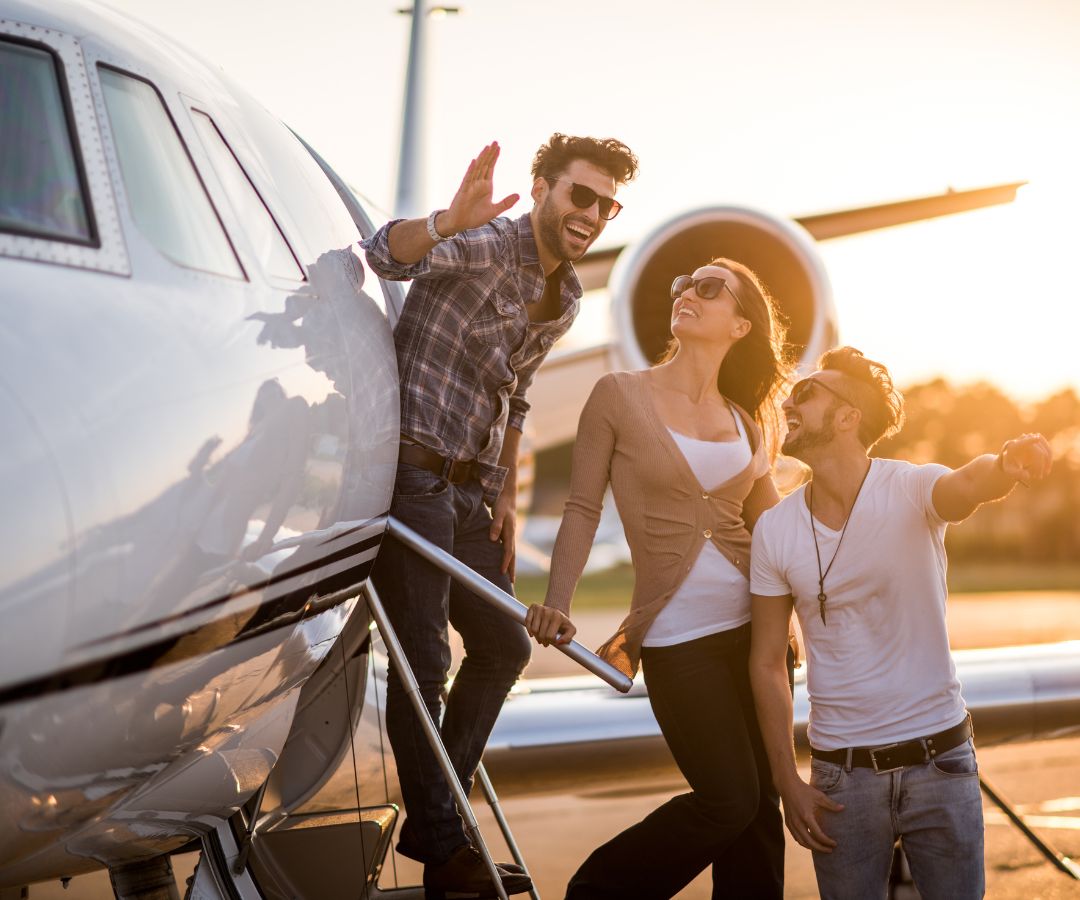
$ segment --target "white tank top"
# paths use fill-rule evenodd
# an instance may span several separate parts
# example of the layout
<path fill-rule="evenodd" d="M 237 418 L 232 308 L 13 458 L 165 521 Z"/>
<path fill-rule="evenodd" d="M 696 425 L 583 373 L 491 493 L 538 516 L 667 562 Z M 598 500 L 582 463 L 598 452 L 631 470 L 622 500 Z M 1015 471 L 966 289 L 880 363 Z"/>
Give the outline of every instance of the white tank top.
<path fill-rule="evenodd" d="M 643 646 L 670 646 L 734 628 L 751 621 L 749 581 L 718 549 L 712 541 L 706 541 L 693 567 L 673 596 L 653 621 L 643 641 Z M 668 429 L 703 489 L 710 490 L 729 480 L 750 464 L 752 453 L 740 416 L 733 411 L 739 435 L 737 440 L 722 442 L 695 439 Z"/>

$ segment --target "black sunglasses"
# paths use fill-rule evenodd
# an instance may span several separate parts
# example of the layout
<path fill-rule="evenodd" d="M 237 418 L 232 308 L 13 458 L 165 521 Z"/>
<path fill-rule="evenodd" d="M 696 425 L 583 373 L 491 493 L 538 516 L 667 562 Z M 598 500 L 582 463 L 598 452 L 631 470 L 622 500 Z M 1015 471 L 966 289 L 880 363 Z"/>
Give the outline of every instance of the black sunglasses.
<path fill-rule="evenodd" d="M 819 387 L 831 393 L 845 403 L 858 409 L 858 405 L 854 403 L 841 393 L 815 378 L 809 377 L 798 382 L 791 388 L 790 397 L 794 404 L 800 405 L 810 399 L 815 387 Z"/>
<path fill-rule="evenodd" d="M 583 209 L 588 209 L 595 203 L 598 207 L 599 216 L 605 220 L 610 220 L 615 218 L 623 207 L 618 201 L 613 198 L 600 195 L 590 188 L 584 185 L 564 179 L 547 176 L 543 178 L 553 184 L 561 181 L 571 185 L 571 200 L 576 207 Z"/>
<path fill-rule="evenodd" d="M 724 289 L 728 291 L 734 300 L 741 314 L 746 314 L 740 299 L 730 287 L 724 278 L 713 276 L 707 276 L 696 280 L 691 275 L 680 275 L 673 280 L 671 287 L 671 300 L 676 300 L 688 289 L 693 288 L 699 297 L 704 300 L 711 300 L 719 296 Z"/>

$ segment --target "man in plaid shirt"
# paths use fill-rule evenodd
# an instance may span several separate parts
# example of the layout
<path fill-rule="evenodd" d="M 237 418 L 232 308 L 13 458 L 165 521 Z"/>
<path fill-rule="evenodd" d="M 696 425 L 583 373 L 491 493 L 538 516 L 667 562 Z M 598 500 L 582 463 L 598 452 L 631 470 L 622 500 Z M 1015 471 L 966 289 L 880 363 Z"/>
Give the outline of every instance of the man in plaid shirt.
<path fill-rule="evenodd" d="M 450 207 L 423 219 L 391 221 L 362 244 L 371 265 L 382 278 L 413 281 L 395 335 L 401 390 L 401 444 L 391 514 L 509 593 L 513 589 L 518 449 L 528 404 L 525 393 L 549 349 L 574 321 L 582 291 L 573 267 L 620 209 L 615 189 L 635 177 L 638 160 L 621 141 L 555 134 L 536 154 L 532 167 L 532 210 L 515 220 L 500 216 L 519 200 L 517 193 L 493 202 L 493 172 L 500 151 L 496 142 L 487 146 L 470 164 Z M 374 578 L 434 721 L 440 720 L 441 700 L 451 661 L 447 626 L 452 623 L 463 638 L 465 654 L 442 716 L 442 739 L 467 790 L 506 695 L 528 662 L 531 646 L 524 629 L 391 540 L 379 553 Z M 399 677 L 390 667 L 386 720 L 407 814 L 397 849 L 424 864 L 424 884 L 429 898 L 496 896 L 486 868 L 466 835 L 450 791 L 406 697 Z M 515 867 L 500 867 L 507 893 L 527 891 L 532 882 Z"/>

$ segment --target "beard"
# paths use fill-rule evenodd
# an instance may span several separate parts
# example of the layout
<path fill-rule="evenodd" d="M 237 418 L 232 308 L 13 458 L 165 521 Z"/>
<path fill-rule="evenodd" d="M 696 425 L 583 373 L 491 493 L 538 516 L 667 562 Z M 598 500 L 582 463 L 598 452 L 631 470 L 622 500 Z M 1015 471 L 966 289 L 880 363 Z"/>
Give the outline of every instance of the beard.
<path fill-rule="evenodd" d="M 798 435 L 785 437 L 781 450 L 783 454 L 801 461 L 805 461 L 806 452 L 830 443 L 836 437 L 830 414 L 821 426 L 815 430 L 808 430 L 804 422 L 800 427 Z"/>
<path fill-rule="evenodd" d="M 553 202 L 549 196 L 539 209 L 538 222 L 539 238 L 550 252 L 559 260 L 565 262 L 572 262 L 584 255 L 588 247 L 579 252 L 571 249 L 566 245 L 562 228 L 562 222 Z"/>

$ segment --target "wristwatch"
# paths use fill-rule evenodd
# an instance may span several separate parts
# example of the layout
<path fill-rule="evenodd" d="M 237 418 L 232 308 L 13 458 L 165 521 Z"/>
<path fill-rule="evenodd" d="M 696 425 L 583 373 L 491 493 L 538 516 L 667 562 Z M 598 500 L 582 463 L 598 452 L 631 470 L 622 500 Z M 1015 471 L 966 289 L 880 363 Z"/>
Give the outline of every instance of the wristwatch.
<path fill-rule="evenodd" d="M 440 243 L 450 238 L 450 236 L 445 236 L 439 233 L 435 226 L 436 217 L 441 213 L 448 210 L 442 209 L 437 209 L 430 214 L 426 221 L 426 227 L 430 238 L 436 243 Z"/>

